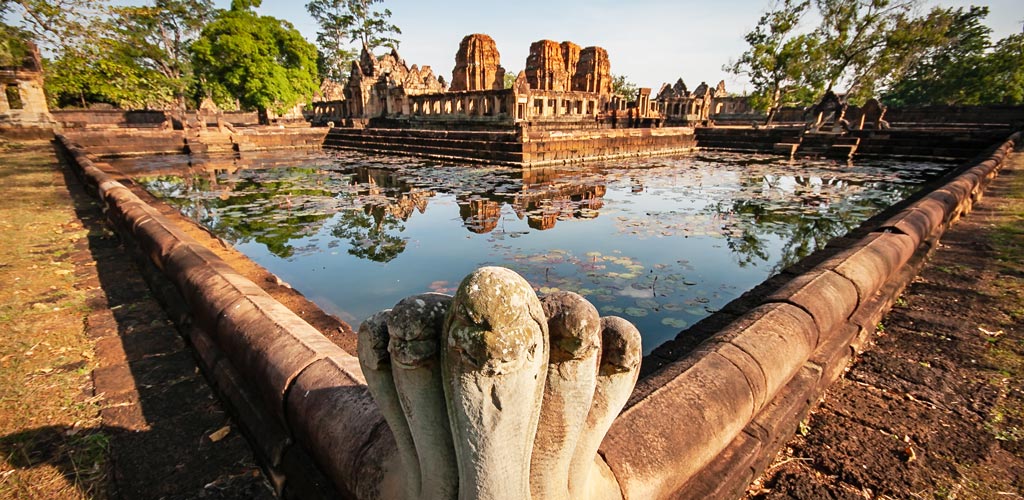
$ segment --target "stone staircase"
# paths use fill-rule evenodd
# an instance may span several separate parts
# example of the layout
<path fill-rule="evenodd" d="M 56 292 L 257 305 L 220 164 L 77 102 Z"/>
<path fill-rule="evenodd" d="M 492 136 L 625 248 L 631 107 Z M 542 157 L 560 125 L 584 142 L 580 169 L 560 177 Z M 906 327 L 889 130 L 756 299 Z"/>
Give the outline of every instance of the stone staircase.
<path fill-rule="evenodd" d="M 776 151 L 776 146 L 781 144 L 782 152 L 786 151 L 786 144 L 800 143 L 801 128 L 782 128 L 762 129 L 740 128 L 712 128 L 700 127 L 695 130 L 697 145 L 703 149 L 771 153 Z"/>
<path fill-rule="evenodd" d="M 212 129 L 203 132 L 195 136 L 186 136 L 185 141 L 185 152 L 189 154 L 216 154 L 231 153 L 239 150 L 238 146 L 233 138 L 233 134 Z"/>
<path fill-rule="evenodd" d="M 513 163 L 522 161 L 523 147 L 516 134 L 509 131 L 495 132 L 424 130 L 367 128 L 362 129 L 350 128 L 331 128 L 323 142 L 323 148 L 345 149 L 388 154 L 408 154 L 439 159 L 469 160 L 496 163 Z"/>
<path fill-rule="evenodd" d="M 793 153 L 793 158 L 818 158 L 851 159 L 859 146 L 860 138 L 847 136 L 838 133 L 824 132 L 807 132 L 803 136 L 798 146 Z"/>

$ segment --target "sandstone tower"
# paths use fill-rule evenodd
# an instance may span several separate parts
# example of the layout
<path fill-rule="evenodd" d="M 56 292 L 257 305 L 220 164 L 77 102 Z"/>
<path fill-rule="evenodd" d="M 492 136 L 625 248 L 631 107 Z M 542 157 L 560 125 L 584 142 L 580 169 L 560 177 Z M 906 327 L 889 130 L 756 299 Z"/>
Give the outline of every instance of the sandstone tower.
<path fill-rule="evenodd" d="M 504 88 L 504 80 L 505 70 L 500 65 L 500 56 L 493 38 L 484 34 L 473 34 L 465 36 L 460 44 L 456 57 L 456 65 L 453 70 L 450 91 L 471 91 L 500 89 Z"/>

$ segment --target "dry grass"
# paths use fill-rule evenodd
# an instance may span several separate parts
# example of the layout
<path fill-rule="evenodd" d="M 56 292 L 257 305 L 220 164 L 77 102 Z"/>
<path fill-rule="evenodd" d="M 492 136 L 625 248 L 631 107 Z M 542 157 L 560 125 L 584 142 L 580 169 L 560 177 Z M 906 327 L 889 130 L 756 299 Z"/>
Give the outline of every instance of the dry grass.
<path fill-rule="evenodd" d="M 87 234 L 75 216 L 69 196 L 49 145 L 0 149 L 0 261 L 0 427 L 0 499 L 64 499 L 105 497 L 107 436 L 101 431 L 96 400 L 91 397 L 91 373 L 95 366 L 93 344 L 85 335 L 84 322 L 87 312 L 84 292 L 75 287 L 75 265 L 69 260 L 76 241 Z"/>

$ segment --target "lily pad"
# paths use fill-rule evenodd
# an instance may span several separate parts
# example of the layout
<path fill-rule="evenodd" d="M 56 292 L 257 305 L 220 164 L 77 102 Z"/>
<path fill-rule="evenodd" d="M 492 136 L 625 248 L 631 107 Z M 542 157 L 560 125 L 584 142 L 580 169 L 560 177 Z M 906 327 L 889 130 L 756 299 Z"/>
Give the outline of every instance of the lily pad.
<path fill-rule="evenodd" d="M 688 326 L 688 322 L 684 320 L 670 317 L 666 317 L 661 320 L 661 324 L 675 328 L 684 328 Z"/>

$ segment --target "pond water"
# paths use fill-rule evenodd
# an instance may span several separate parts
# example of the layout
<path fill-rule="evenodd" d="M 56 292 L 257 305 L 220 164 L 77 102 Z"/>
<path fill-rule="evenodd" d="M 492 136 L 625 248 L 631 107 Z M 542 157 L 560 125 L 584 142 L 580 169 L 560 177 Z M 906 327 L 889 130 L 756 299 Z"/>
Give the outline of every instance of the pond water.
<path fill-rule="evenodd" d="M 197 161 L 184 155 L 115 162 L 141 185 L 203 225 L 333 314 L 357 327 L 363 319 L 409 295 L 429 291 L 452 293 L 462 278 L 478 266 L 501 265 L 518 271 L 542 294 L 568 289 L 584 295 L 605 315 L 620 315 L 630 320 L 641 330 L 646 353 L 775 273 L 859 225 L 863 220 L 912 193 L 921 183 L 949 169 L 946 164 L 860 161 L 850 164 L 821 160 L 790 161 L 776 156 L 718 153 L 627 160 L 531 171 L 500 167 L 441 163 L 406 157 L 380 157 L 351 152 L 320 152 L 289 157 L 265 155 L 252 158 Z"/>

